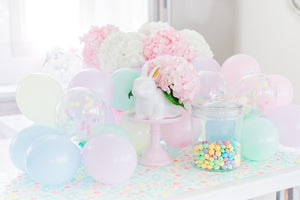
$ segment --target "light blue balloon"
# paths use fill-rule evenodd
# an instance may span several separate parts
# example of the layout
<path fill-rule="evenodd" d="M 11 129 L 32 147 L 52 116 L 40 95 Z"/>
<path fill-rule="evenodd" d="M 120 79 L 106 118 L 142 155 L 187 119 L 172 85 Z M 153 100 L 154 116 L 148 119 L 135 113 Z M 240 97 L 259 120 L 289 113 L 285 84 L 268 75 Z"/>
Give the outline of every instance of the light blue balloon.
<path fill-rule="evenodd" d="M 266 159 L 270 157 L 277 151 L 279 143 L 279 134 L 277 129 L 273 122 L 265 118 L 261 117 L 253 117 L 245 120 L 243 122 L 241 133 L 242 138 L 241 143 L 241 152 L 243 157 L 249 160 L 257 161 L 261 161 Z"/>
<path fill-rule="evenodd" d="M 119 134 L 127 138 L 128 138 L 128 136 L 126 132 L 127 131 L 125 131 L 120 127 L 116 125 L 110 124 L 103 124 L 105 125 L 101 125 L 101 127 L 100 127 L 95 130 L 96 134 L 108 133 Z"/>
<path fill-rule="evenodd" d="M 56 185 L 61 184 L 67 181 L 73 177 L 77 171 L 80 165 L 81 159 L 81 153 L 79 148 L 75 144 L 71 142 L 69 138 L 65 136 L 53 135 L 47 135 L 49 136 L 44 136 L 36 140 L 29 148 L 27 152 L 27 156 L 25 164 L 26 170 L 29 176 L 34 180 L 42 184 L 51 185 Z"/>
<path fill-rule="evenodd" d="M 208 140 L 210 142 L 214 142 L 218 140 L 225 141 L 227 140 L 231 140 L 235 138 L 236 120 L 208 120 L 205 125 L 205 134 L 206 140 Z"/>
<path fill-rule="evenodd" d="M 14 165 L 19 169 L 23 171 L 25 171 L 25 164 L 26 152 L 30 145 L 37 139 L 42 136 L 49 135 L 53 135 L 61 134 L 58 130 L 43 126 L 35 125 L 34 125 L 24 129 L 17 134 L 15 136 L 12 140 L 10 145 L 10 149 L 9 151 L 11 160 Z"/>
<path fill-rule="evenodd" d="M 132 96 L 130 99 L 128 94 L 129 94 L 132 89 L 133 85 L 135 79 L 140 76 L 139 72 L 133 69 L 129 68 L 123 68 L 114 72 L 111 76 L 112 81 L 113 83 L 114 91 L 112 103 L 112 107 L 119 110 L 129 110 L 135 107 L 135 98 Z"/>

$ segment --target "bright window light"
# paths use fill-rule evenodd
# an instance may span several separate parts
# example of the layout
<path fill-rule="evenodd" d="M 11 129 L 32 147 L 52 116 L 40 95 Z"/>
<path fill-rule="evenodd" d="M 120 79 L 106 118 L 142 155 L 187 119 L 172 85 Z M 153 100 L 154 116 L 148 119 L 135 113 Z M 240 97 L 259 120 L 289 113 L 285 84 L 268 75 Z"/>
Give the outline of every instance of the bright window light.
<path fill-rule="evenodd" d="M 33 0 L 25 0 L 25 15 L 26 39 L 31 42 L 35 43 L 40 50 L 48 50 L 54 46 L 67 47 L 71 47 L 79 43 L 80 23 L 80 0 L 53 0 L 49 1 Z"/>

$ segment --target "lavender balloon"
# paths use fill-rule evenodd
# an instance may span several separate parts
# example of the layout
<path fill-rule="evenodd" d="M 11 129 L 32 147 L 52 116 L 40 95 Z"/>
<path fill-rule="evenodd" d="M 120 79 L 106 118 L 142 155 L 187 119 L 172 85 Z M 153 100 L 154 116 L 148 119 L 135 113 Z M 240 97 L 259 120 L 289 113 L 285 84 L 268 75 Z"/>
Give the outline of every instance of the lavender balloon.
<path fill-rule="evenodd" d="M 117 184 L 125 181 L 130 178 L 134 171 L 136 167 L 137 163 L 137 155 L 135 150 L 131 143 L 125 137 L 118 134 L 110 133 L 105 133 L 95 136 L 88 141 L 84 147 L 82 156 L 84 165 L 86 169 L 88 174 L 97 181 L 103 184 L 109 184 L 107 185 Z"/>
<path fill-rule="evenodd" d="M 292 105 L 288 105 L 276 108 L 268 112 L 267 111 L 267 116 L 277 127 L 279 131 L 279 135 L 280 143 L 283 145 L 294 147 L 299 147 L 300 145 L 300 106 L 298 105 L 290 104 Z"/>
<path fill-rule="evenodd" d="M 103 99 L 104 103 L 108 106 L 111 104 L 113 96 L 113 86 L 112 81 L 109 74 L 103 71 L 102 71 L 95 69 L 87 69 L 80 72 L 75 76 L 73 78 L 70 82 L 68 86 L 69 90 L 70 89 L 77 87 L 84 87 L 92 90 L 95 92 Z"/>
<path fill-rule="evenodd" d="M 212 58 L 208 57 L 198 57 L 194 59 L 191 62 L 195 68 L 197 72 L 204 71 L 212 71 L 219 72 L 220 70 L 220 66 L 218 62 Z"/>
<path fill-rule="evenodd" d="M 225 84 L 223 78 L 220 72 L 212 71 L 201 71 L 199 72 L 198 72 L 200 80 L 200 89 L 196 97 L 193 102 L 195 104 L 199 103 L 203 103 L 203 101 L 210 99 L 210 92 L 213 90 L 223 90 L 224 92 Z"/>

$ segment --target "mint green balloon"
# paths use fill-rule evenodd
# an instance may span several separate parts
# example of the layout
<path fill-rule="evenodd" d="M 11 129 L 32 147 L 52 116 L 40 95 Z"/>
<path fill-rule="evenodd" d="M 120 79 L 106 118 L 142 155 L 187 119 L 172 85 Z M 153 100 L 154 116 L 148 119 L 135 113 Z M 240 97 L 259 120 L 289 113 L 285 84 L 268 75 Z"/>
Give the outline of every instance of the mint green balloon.
<path fill-rule="evenodd" d="M 266 159 L 272 156 L 277 151 L 279 142 L 279 134 L 277 129 L 275 125 L 269 120 L 265 118 L 261 117 L 254 117 L 243 120 L 241 135 L 242 134 L 241 148 L 242 152 L 242 156 L 246 159 L 256 161 L 261 161 Z"/>
<path fill-rule="evenodd" d="M 105 125 L 101 125 L 101 127 L 100 127 L 95 130 L 96 134 L 109 133 L 119 134 L 127 138 L 128 138 L 128 136 L 125 130 L 124 130 L 120 127 L 116 125 L 110 124 L 103 124 Z"/>
<path fill-rule="evenodd" d="M 129 99 L 129 94 L 132 89 L 133 85 L 135 79 L 140 76 L 139 72 L 133 69 L 129 68 L 122 68 L 112 73 L 111 77 L 113 84 L 114 89 L 114 93 L 112 103 L 112 107 L 119 110 L 129 110 L 135 107 L 135 99 L 132 95 Z"/>

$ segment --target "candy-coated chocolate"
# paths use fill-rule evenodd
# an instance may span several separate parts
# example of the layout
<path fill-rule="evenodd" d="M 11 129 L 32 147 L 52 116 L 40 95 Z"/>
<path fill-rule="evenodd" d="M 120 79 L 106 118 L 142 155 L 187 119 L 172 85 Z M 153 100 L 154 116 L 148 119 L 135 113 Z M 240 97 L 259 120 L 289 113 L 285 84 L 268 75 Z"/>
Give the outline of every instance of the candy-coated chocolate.
<path fill-rule="evenodd" d="M 209 157 L 209 154 L 204 154 L 204 158 L 207 159 L 209 159 L 210 155 Z"/>
<path fill-rule="evenodd" d="M 221 149 L 220 145 L 216 145 L 215 148 L 216 151 L 219 151 Z"/>
<path fill-rule="evenodd" d="M 229 170 L 237 168 L 240 164 L 240 155 L 238 146 L 240 145 L 238 142 L 234 141 L 234 143 L 230 143 L 233 141 L 218 141 L 211 143 L 207 141 L 201 141 L 194 145 L 193 149 L 194 161 L 196 167 L 208 170 Z"/>
<path fill-rule="evenodd" d="M 220 167 L 221 166 L 225 166 L 223 165 L 225 164 L 224 161 L 223 161 L 219 162 Z"/>

